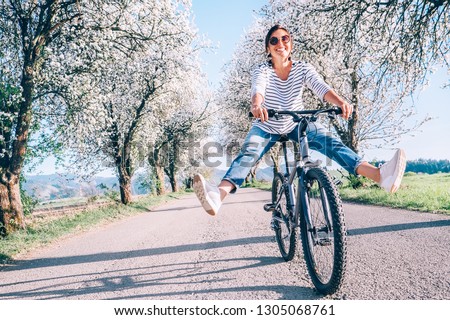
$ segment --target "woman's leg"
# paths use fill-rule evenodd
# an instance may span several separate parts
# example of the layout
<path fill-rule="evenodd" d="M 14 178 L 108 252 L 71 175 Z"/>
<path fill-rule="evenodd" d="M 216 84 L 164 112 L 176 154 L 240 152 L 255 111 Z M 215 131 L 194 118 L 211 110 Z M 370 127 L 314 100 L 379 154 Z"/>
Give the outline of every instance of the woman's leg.
<path fill-rule="evenodd" d="M 234 184 L 227 180 L 222 180 L 218 186 L 220 193 L 220 198 L 222 202 L 226 196 L 231 192 L 236 189 L 236 186 Z"/>
<path fill-rule="evenodd" d="M 351 173 L 364 176 L 376 182 L 384 189 L 388 192 L 393 193 L 397 191 L 400 186 L 406 165 L 406 159 L 404 151 L 399 148 L 390 160 L 378 168 L 365 161 L 351 149 L 346 146 L 338 139 L 333 137 L 323 126 L 316 124 L 310 124 L 307 131 L 308 142 L 311 148 L 320 152 L 336 162 L 346 170 Z M 290 138 L 297 137 L 297 129 L 290 134 Z"/>
<path fill-rule="evenodd" d="M 362 164 L 365 168 L 367 163 L 361 157 L 352 150 L 346 146 L 338 139 L 332 136 L 332 134 L 321 125 L 316 123 L 313 123 L 308 126 L 307 132 L 307 136 L 310 148 L 323 154 L 336 162 L 347 171 L 353 174 L 358 174 L 357 170 Z M 289 134 L 289 138 L 292 140 L 298 140 L 298 127 Z"/>
<path fill-rule="evenodd" d="M 357 167 L 356 172 L 357 174 L 368 178 L 378 183 L 380 182 L 380 168 L 378 168 L 374 166 L 367 162 L 363 162 Z"/>
<path fill-rule="evenodd" d="M 219 185 L 221 192 L 221 196 L 223 193 L 223 198 L 230 193 L 234 193 L 244 182 L 251 169 L 256 163 L 279 139 L 280 135 L 268 133 L 259 128 L 254 126 L 250 130 L 247 135 L 241 148 L 240 152 L 236 158 L 234 159 Z"/>
<path fill-rule="evenodd" d="M 215 186 L 210 184 L 199 174 L 194 175 L 194 190 L 205 211 L 211 215 L 216 215 L 225 197 L 230 193 L 234 193 L 239 186 L 244 182 L 250 170 L 256 163 L 273 145 L 279 139 L 279 135 L 275 135 L 268 133 L 257 127 L 252 127 L 245 139 L 239 154 L 233 162 L 219 185 Z"/>

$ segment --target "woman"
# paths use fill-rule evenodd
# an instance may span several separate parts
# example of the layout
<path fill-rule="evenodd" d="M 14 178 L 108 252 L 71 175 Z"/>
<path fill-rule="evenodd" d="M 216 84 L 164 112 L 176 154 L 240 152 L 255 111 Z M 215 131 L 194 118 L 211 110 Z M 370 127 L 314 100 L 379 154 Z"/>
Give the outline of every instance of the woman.
<path fill-rule="evenodd" d="M 305 85 L 309 88 L 320 98 L 342 109 L 342 117 L 347 120 L 353 112 L 353 107 L 347 102 L 336 94 L 323 80 L 310 64 L 291 60 L 292 44 L 292 38 L 287 29 L 279 25 L 275 25 L 268 32 L 265 39 L 265 46 L 271 60 L 258 66 L 254 71 L 252 78 L 251 112 L 258 120 L 254 122 L 244 142 L 240 153 L 234 161 L 218 186 L 211 185 L 199 174 L 194 175 L 194 190 L 204 209 L 211 215 L 216 215 L 225 197 L 230 193 L 236 192 L 237 188 L 243 183 L 251 168 L 279 139 L 281 134 L 286 134 L 292 141 L 297 139 L 297 127 L 290 117 L 278 120 L 268 118 L 267 109 L 303 110 L 302 94 Z M 406 162 L 404 151 L 399 149 L 391 160 L 379 168 L 373 166 L 363 159 L 337 139 L 332 137 L 325 129 L 317 124 L 307 132 L 309 141 L 314 141 L 310 147 L 324 154 L 335 161 L 350 173 L 364 176 L 376 182 L 385 190 L 392 193 L 398 190 L 404 173 Z"/>

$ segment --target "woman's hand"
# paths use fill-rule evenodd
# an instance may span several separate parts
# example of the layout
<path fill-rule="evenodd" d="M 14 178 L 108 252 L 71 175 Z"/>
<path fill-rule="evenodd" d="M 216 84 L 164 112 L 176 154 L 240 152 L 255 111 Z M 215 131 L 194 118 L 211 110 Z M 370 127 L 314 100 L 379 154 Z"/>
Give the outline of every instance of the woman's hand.
<path fill-rule="evenodd" d="M 260 105 L 252 105 L 251 111 L 255 118 L 258 118 L 263 122 L 268 120 L 268 114 L 267 109 L 264 108 Z"/>
<path fill-rule="evenodd" d="M 334 105 L 337 105 L 342 111 L 341 117 L 347 120 L 349 119 L 353 112 L 353 106 L 350 104 L 344 99 L 343 99 L 336 94 L 334 90 L 329 90 L 324 96 L 324 100 Z"/>
<path fill-rule="evenodd" d="M 353 106 L 347 102 L 345 100 L 340 107 L 342 111 L 342 115 L 341 115 L 344 119 L 348 120 L 351 115 L 352 115 L 353 111 Z"/>

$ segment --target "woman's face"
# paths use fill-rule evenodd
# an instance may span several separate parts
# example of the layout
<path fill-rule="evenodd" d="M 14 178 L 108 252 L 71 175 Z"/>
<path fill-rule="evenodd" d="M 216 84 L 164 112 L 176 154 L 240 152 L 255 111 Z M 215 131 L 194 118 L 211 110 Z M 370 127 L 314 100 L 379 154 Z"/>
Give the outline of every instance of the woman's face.
<path fill-rule="evenodd" d="M 268 48 L 268 52 L 270 53 L 273 58 L 282 58 L 287 59 L 290 55 L 292 48 L 292 41 L 290 36 L 288 32 L 282 29 L 277 29 L 279 30 L 274 31 L 271 36 L 269 40 Z"/>

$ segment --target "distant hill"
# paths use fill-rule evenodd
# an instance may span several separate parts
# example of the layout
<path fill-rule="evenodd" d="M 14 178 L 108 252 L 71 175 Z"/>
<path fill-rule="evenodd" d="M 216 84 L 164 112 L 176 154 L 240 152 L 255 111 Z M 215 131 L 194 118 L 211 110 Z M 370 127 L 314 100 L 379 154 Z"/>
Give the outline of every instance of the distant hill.
<path fill-rule="evenodd" d="M 256 176 L 257 180 L 262 181 L 272 181 L 273 177 L 273 168 L 269 167 L 267 167 L 262 169 L 258 169 L 256 172 Z M 215 169 L 214 172 L 213 176 L 211 179 L 211 181 L 217 184 L 218 184 L 223 177 L 226 173 L 227 170 L 221 169 Z"/>
<path fill-rule="evenodd" d="M 50 175 L 39 175 L 35 176 L 31 175 L 25 176 L 26 181 L 23 185 L 24 190 L 30 195 L 41 201 L 77 197 L 86 197 L 103 194 L 108 189 L 119 191 L 118 182 L 117 177 L 95 177 L 88 181 L 79 181 L 76 176 L 68 174 L 67 175 L 59 174 L 52 174 Z M 133 194 L 142 194 L 147 192 L 140 185 L 139 179 L 133 179 L 132 190 Z M 100 185 L 104 185 L 107 189 L 100 187 Z"/>

